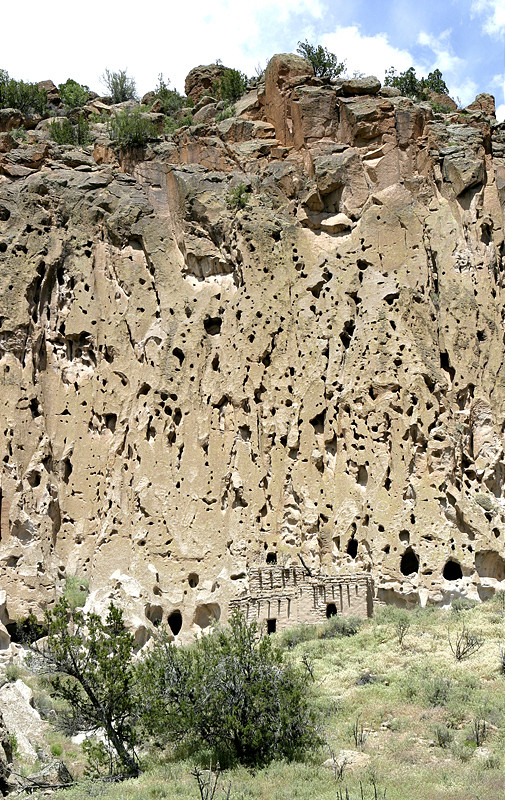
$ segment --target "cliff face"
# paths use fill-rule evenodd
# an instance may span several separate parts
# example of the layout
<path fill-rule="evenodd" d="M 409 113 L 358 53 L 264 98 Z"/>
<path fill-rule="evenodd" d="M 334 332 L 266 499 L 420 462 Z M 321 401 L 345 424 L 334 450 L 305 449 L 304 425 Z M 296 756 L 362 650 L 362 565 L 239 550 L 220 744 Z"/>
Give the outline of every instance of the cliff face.
<path fill-rule="evenodd" d="M 459 593 L 485 598 L 505 578 L 504 427 L 505 423 L 503 210 L 505 199 L 505 126 L 496 124 L 490 96 L 480 96 L 467 113 L 435 114 L 428 104 L 415 105 L 368 78 L 336 86 L 314 78 L 307 62 L 295 56 L 274 56 L 263 83 L 236 103 L 235 116 L 215 123 L 215 106 L 205 104 L 194 117 L 197 124 L 139 152 L 118 155 L 102 135 L 88 151 L 49 143 L 42 123 L 19 147 L 4 133 L 0 158 L 0 447 L 1 471 L 0 586 L 7 594 L 3 624 L 51 603 L 69 573 L 89 576 L 92 602 L 124 595 L 139 632 L 176 611 L 182 615 L 182 634 L 188 634 L 227 612 L 227 603 L 246 588 L 246 564 L 258 550 L 303 556 L 309 567 L 327 572 L 371 571 L 378 599 L 399 603 L 443 601 Z M 243 184 L 251 190 L 246 208 L 237 208 L 229 193 Z"/>

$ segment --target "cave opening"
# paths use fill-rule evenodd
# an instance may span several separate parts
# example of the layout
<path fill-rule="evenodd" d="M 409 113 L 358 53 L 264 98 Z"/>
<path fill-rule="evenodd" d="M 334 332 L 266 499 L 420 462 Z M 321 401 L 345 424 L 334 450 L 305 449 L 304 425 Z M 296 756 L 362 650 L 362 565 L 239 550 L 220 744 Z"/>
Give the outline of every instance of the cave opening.
<path fill-rule="evenodd" d="M 463 577 L 461 566 L 458 562 L 453 560 L 449 560 L 445 565 L 443 571 L 443 576 L 445 580 L 452 581 L 457 580 Z"/>
<path fill-rule="evenodd" d="M 174 610 L 168 617 L 167 621 L 170 628 L 174 636 L 177 636 L 181 629 L 183 624 L 182 615 L 179 610 Z"/>

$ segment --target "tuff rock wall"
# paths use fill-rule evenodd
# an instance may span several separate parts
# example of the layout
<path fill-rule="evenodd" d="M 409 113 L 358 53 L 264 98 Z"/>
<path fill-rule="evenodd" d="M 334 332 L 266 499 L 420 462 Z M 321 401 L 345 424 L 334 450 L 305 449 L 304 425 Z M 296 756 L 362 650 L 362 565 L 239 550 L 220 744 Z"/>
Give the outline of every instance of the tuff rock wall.
<path fill-rule="evenodd" d="M 495 123 L 493 98 L 483 94 L 464 112 L 435 113 L 429 104 L 417 105 L 372 78 L 335 83 L 314 78 L 309 64 L 297 56 L 274 56 L 263 82 L 236 103 L 235 116 L 216 123 L 217 105 L 204 96 L 198 103 L 193 125 L 134 153 L 117 153 L 100 124 L 94 126 L 95 146 L 81 149 L 53 144 L 42 121 L 23 143 L 0 133 L 0 459 L 1 467 L 0 588 L 7 594 L 0 615 L 3 625 L 53 602 L 71 573 L 88 577 L 94 607 L 112 597 L 124 603 L 141 643 L 152 624 L 173 614 L 184 638 L 226 613 L 228 601 L 247 589 L 247 564 L 259 550 L 302 557 L 310 568 L 328 573 L 370 571 L 378 600 L 400 604 L 446 602 L 459 594 L 484 598 L 505 583 L 504 431 L 505 427 L 503 210 L 505 199 L 505 125 Z M 229 203 L 230 190 L 243 184 L 252 191 L 245 209 Z M 3 131 L 16 126 L 3 114 Z"/>

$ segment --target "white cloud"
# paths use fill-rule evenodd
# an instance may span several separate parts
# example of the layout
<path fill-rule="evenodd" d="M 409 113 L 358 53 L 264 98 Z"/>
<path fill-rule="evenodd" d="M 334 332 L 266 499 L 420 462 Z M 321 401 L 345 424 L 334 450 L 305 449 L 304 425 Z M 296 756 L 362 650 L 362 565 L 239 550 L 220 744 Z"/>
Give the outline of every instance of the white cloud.
<path fill-rule="evenodd" d="M 423 71 L 424 74 L 437 68 L 441 70 L 444 79 L 449 89 L 449 94 L 456 100 L 464 106 L 472 102 L 478 92 L 478 86 L 474 79 L 468 77 L 468 62 L 454 53 L 450 40 L 451 30 L 445 30 L 437 36 L 422 30 L 418 36 L 418 43 L 431 51 L 430 61 Z"/>
<path fill-rule="evenodd" d="M 392 66 L 399 71 L 404 71 L 415 64 L 413 56 L 406 50 L 397 48 L 390 44 L 386 33 L 380 33 L 374 36 L 363 35 L 358 25 L 344 27 L 340 27 L 333 33 L 328 33 L 321 37 L 322 44 L 337 55 L 339 61 L 345 60 L 347 64 L 347 72 L 351 73 L 356 70 L 367 75 L 375 75 L 382 80 L 385 71 Z"/>
<path fill-rule="evenodd" d="M 473 0 L 472 5 L 472 11 L 473 15 L 482 15 L 484 18 L 482 26 L 482 30 L 490 36 L 505 37 L 505 4 L 504 0 Z"/>
<path fill-rule="evenodd" d="M 225 64 L 252 74 L 258 61 L 263 61 L 280 47 L 279 42 L 291 42 L 290 29 L 305 29 L 322 18 L 326 0 L 254 0 L 253 4 L 233 0 L 194 0 L 190 3 L 161 0 L 144 0 L 141 7 L 133 0 L 122 0 L 121 4 L 88 0 L 84 18 L 81 8 L 64 0 L 47 0 L 42 14 L 39 0 L 26 0 L 23 4 L 22 41 L 16 36 L 3 37 L 1 66 L 14 77 L 32 81 L 50 78 L 58 83 L 72 77 L 98 91 L 102 91 L 98 79 L 106 67 L 112 70 L 127 68 L 128 74 L 135 77 L 140 94 L 154 87 L 161 71 L 178 89 L 183 90 L 185 76 L 195 65 L 211 63 L 219 58 Z M 16 4 L 6 3 L 2 10 L 2 30 L 20 30 L 20 9 Z"/>
<path fill-rule="evenodd" d="M 505 121 L 505 103 L 497 106 L 496 111 L 496 116 L 498 121 L 500 122 Z"/>
<path fill-rule="evenodd" d="M 468 79 L 458 84 L 449 82 L 449 87 L 450 95 L 459 103 L 463 106 L 469 105 L 475 98 L 478 92 L 478 87 L 475 81 Z"/>
<path fill-rule="evenodd" d="M 428 48 L 433 52 L 434 56 L 435 67 L 441 70 L 444 74 L 451 73 L 460 74 L 465 61 L 454 53 L 450 44 L 450 30 L 446 30 L 437 37 L 422 30 L 418 36 L 418 43 L 423 46 Z"/>

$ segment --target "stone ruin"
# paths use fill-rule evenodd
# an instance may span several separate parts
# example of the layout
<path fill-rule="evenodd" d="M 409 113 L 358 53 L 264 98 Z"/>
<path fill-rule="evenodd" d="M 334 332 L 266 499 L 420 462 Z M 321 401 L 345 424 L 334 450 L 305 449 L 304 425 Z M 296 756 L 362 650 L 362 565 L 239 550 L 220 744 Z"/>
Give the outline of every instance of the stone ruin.
<path fill-rule="evenodd" d="M 302 623 L 314 625 L 322 623 L 334 616 L 367 618 L 373 615 L 373 581 L 369 575 L 362 573 L 336 575 L 314 574 L 302 561 L 299 565 L 290 563 L 290 558 L 277 565 L 277 553 L 268 553 L 263 560 L 257 559 L 248 567 L 248 590 L 229 603 L 229 611 L 237 610 L 243 613 L 248 621 L 256 621 L 261 629 L 270 634 Z"/>

